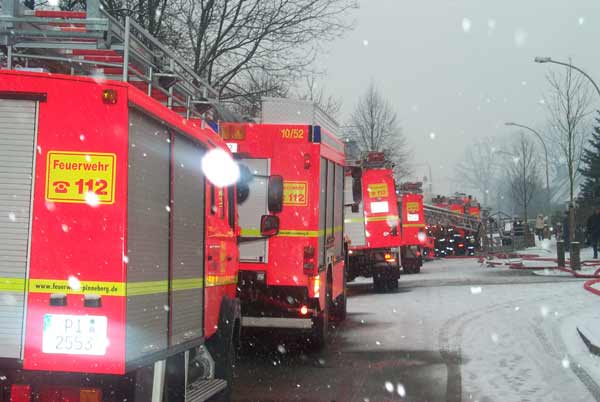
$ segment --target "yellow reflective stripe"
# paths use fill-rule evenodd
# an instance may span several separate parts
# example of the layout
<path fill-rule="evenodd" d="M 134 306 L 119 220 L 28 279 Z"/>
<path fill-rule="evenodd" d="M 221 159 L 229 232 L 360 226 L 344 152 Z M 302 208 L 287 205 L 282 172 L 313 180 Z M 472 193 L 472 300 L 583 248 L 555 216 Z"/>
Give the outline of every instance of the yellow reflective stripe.
<path fill-rule="evenodd" d="M 189 278 L 187 279 L 176 279 L 172 280 L 171 285 L 173 291 L 180 291 L 185 290 L 200 289 L 204 287 L 204 278 Z"/>
<path fill-rule="evenodd" d="M 280 230 L 278 236 L 287 237 L 318 237 L 320 233 L 320 231 L 312 230 Z"/>
<path fill-rule="evenodd" d="M 424 227 L 427 225 L 423 224 L 404 224 L 401 226 L 406 227 Z"/>
<path fill-rule="evenodd" d="M 325 234 L 325 230 L 300 230 L 280 229 L 280 230 L 277 236 L 282 237 L 318 237 Z M 260 230 L 254 229 L 241 229 L 241 235 L 249 237 L 261 237 Z M 343 226 L 338 226 L 333 228 L 335 233 L 343 230 Z"/>
<path fill-rule="evenodd" d="M 344 223 L 348 224 L 349 223 L 363 223 L 364 221 L 364 217 L 360 217 L 362 218 L 348 218 L 344 219 Z"/>
<path fill-rule="evenodd" d="M 0 291 L 7 292 L 23 292 L 25 289 L 25 280 L 20 278 L 16 278 L 0 277 Z"/>
<path fill-rule="evenodd" d="M 237 276 L 233 275 L 229 276 L 209 275 L 206 279 L 206 286 L 209 287 L 228 285 L 237 283 Z"/>
<path fill-rule="evenodd" d="M 124 283 L 120 282 L 88 281 L 80 281 L 76 283 L 69 284 L 69 281 L 65 280 L 43 279 L 30 279 L 28 284 L 30 293 L 53 293 L 76 294 L 90 294 L 108 296 L 125 296 L 125 288 Z"/>
<path fill-rule="evenodd" d="M 241 229 L 240 234 L 241 232 L 241 236 L 254 237 L 261 237 L 261 235 L 260 230 L 256 229 Z"/>
<path fill-rule="evenodd" d="M 394 215 L 389 215 L 387 216 L 368 217 L 366 219 L 367 222 L 379 221 L 398 220 L 399 220 L 399 217 Z"/>
<path fill-rule="evenodd" d="M 88 281 L 80 281 L 72 287 L 67 280 L 42 279 L 30 279 L 28 282 L 29 292 L 34 293 L 50 293 L 81 294 L 79 295 L 91 294 L 105 296 L 134 296 L 167 293 L 169 282 L 165 280 L 161 281 L 151 281 L 126 283 L 120 282 Z M 172 291 L 179 291 L 195 289 L 202 289 L 204 286 L 204 278 L 187 278 L 185 279 L 174 279 L 171 283 Z M 26 283 L 24 279 L 0 277 L 0 292 L 24 292 Z M 236 276 L 215 276 L 210 282 L 208 286 L 215 286 L 234 283 L 236 282 Z"/>
<path fill-rule="evenodd" d="M 166 293 L 168 290 L 168 281 L 157 281 L 139 282 L 135 282 L 127 283 L 127 296 L 134 296 L 155 294 Z"/>

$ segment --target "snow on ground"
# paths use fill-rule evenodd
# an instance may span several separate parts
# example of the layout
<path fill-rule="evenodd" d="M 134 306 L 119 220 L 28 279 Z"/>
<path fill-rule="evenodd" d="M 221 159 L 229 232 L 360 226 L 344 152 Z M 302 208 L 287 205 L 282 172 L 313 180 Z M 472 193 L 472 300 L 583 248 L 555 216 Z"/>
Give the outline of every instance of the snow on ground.
<path fill-rule="evenodd" d="M 597 360 L 584 351 L 575 329 L 575 317 L 597 310 L 598 298 L 582 289 L 583 280 L 533 276 L 528 270 L 514 270 L 507 267 L 487 268 L 473 259 L 444 259 L 425 264 L 421 274 L 402 275 L 398 292 L 383 294 L 374 293 L 370 279 L 360 279 L 349 285 L 348 320 L 334 329 L 332 342 L 324 352 L 282 356 L 275 341 L 270 355 L 255 354 L 241 358 L 239 366 L 241 387 L 233 400 L 381 401 L 385 400 L 430 401 L 470 400 L 475 401 L 587 401 L 597 399 L 598 384 Z"/>

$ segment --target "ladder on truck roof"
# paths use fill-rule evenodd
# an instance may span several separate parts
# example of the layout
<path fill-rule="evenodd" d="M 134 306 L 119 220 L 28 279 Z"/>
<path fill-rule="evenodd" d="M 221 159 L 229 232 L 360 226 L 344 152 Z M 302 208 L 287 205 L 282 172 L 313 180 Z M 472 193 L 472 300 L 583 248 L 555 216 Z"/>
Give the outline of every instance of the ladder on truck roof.
<path fill-rule="evenodd" d="M 451 226 L 468 231 L 475 232 L 479 231 L 481 222 L 477 217 L 465 214 L 459 214 L 446 209 L 433 206 L 432 205 L 424 204 L 424 214 L 426 223 L 430 226 L 434 225 Z"/>
<path fill-rule="evenodd" d="M 160 42 L 130 17 L 125 17 L 124 25 L 100 7 L 100 0 L 87 0 L 86 12 L 28 9 L 17 0 L 2 0 L 0 14 L 0 45 L 5 55 L 3 68 L 45 71 L 75 75 L 87 75 L 95 78 L 128 82 L 187 118 L 202 118 L 204 114 L 218 98 L 218 92 L 197 75 L 177 54 Z"/>

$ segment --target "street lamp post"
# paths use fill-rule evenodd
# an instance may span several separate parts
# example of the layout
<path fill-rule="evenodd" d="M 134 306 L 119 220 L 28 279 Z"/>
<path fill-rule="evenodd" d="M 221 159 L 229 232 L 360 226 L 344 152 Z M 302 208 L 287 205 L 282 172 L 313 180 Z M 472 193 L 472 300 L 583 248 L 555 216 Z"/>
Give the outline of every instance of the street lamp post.
<path fill-rule="evenodd" d="M 594 80 L 583 70 L 569 63 L 562 62 L 554 60 L 550 57 L 535 57 L 534 61 L 537 63 L 551 63 L 564 66 L 573 69 L 577 71 L 586 77 L 592 84 L 599 95 L 600 95 L 600 89 Z"/>
<path fill-rule="evenodd" d="M 541 135 L 535 130 L 530 127 L 512 122 L 508 122 L 504 124 L 507 126 L 513 126 L 523 128 L 535 134 L 542 144 L 545 154 L 545 168 L 546 184 L 547 196 L 548 200 L 547 201 L 550 206 L 551 200 L 551 195 L 549 181 L 549 171 L 548 152 L 546 144 Z"/>
<path fill-rule="evenodd" d="M 430 166 L 429 162 L 420 162 L 422 163 L 418 163 L 414 166 L 426 166 L 428 169 L 428 175 L 429 173 L 428 179 L 429 191 L 432 197 L 433 195 L 432 188 L 432 173 L 431 164 Z"/>
<path fill-rule="evenodd" d="M 600 97 L 600 89 L 594 80 L 583 70 L 569 63 L 554 60 L 550 57 L 545 57 L 535 57 L 534 60 L 537 63 L 551 63 L 563 66 L 577 71 L 587 78 L 591 82 Z M 573 240 L 574 236 L 574 212 L 573 199 L 570 199 L 569 206 L 569 242 Z"/>

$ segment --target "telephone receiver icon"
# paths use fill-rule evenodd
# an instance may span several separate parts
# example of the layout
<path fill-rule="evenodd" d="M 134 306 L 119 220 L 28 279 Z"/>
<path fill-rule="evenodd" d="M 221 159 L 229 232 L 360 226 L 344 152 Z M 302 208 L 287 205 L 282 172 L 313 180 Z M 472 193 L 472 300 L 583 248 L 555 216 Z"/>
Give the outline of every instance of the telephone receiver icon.
<path fill-rule="evenodd" d="M 67 193 L 70 183 L 66 181 L 55 181 L 54 183 L 53 181 L 54 191 L 57 193 Z"/>

